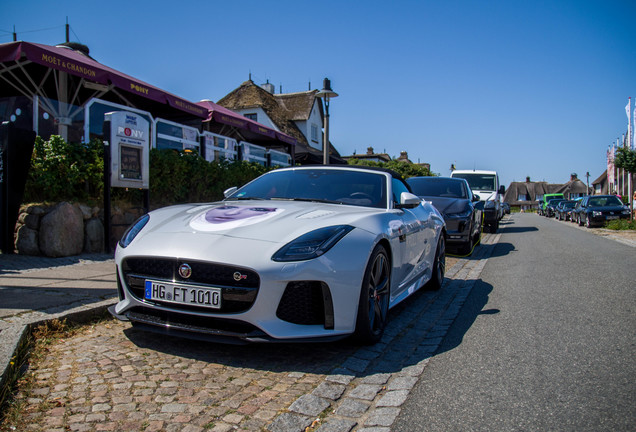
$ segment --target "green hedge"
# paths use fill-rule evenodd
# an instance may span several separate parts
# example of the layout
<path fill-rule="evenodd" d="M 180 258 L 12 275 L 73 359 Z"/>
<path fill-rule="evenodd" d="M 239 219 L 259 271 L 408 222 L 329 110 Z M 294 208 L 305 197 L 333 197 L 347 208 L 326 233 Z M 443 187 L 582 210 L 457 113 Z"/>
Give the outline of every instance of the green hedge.
<path fill-rule="evenodd" d="M 89 143 L 68 143 L 58 136 L 52 136 L 48 142 L 37 136 L 24 197 L 24 202 L 51 202 L 62 201 L 83 202 L 93 205 L 99 205 L 103 199 L 103 143 L 99 140 L 93 140 Z M 233 162 L 208 162 L 197 153 L 151 149 L 150 154 L 150 203 L 153 208 L 177 203 L 214 201 L 222 198 L 224 190 L 232 186 L 240 186 L 269 170 L 259 164 L 241 161 Z M 142 192 L 138 190 L 128 190 L 121 188 L 113 188 L 111 192 L 112 199 L 140 203 L 142 199 Z"/>
<path fill-rule="evenodd" d="M 52 136 L 48 142 L 37 136 L 26 187 L 24 202 L 56 202 L 61 201 L 82 202 L 92 205 L 100 205 L 103 200 L 103 145 L 101 140 L 92 140 L 88 143 L 68 143 L 59 136 Z M 223 191 L 232 186 L 241 186 L 271 169 L 256 163 L 243 161 L 229 162 L 208 162 L 197 153 L 183 151 L 151 149 L 150 154 L 150 204 L 152 208 L 179 203 L 216 201 L 223 198 Z M 383 167 L 394 170 L 406 178 L 416 176 L 429 176 L 433 174 L 425 167 L 400 161 L 392 161 L 385 163 L 351 160 L 348 164 Z M 142 191 L 113 188 L 111 192 L 112 200 L 129 202 L 138 204 L 142 202 Z"/>

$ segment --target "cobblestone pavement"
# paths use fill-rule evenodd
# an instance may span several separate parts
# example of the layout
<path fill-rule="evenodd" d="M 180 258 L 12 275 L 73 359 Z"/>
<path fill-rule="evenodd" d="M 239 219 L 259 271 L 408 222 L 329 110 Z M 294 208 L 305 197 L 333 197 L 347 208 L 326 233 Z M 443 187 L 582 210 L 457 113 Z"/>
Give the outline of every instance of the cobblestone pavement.
<path fill-rule="evenodd" d="M 220 345 L 166 337 L 138 331 L 128 323 L 109 320 L 86 326 L 76 335 L 50 346 L 46 356 L 26 373 L 33 374 L 35 385 L 28 393 L 18 393 L 17 398 L 26 403 L 26 413 L 16 431 L 251 431 L 268 430 L 273 432 L 302 431 L 308 428 L 318 431 L 388 431 L 410 391 L 417 381 L 452 323 L 490 255 L 500 235 L 486 235 L 472 257 L 465 259 L 448 258 L 449 269 L 444 287 L 436 292 L 422 291 L 390 311 L 389 325 L 381 342 L 373 346 L 356 346 L 347 340 L 335 343 L 250 345 L 244 346 Z"/>

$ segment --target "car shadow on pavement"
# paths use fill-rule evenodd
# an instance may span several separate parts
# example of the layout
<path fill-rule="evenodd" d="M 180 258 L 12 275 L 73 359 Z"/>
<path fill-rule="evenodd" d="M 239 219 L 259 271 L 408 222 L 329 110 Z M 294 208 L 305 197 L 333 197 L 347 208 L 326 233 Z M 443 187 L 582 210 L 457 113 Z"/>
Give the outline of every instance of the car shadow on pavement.
<path fill-rule="evenodd" d="M 214 363 L 232 367 L 236 367 L 273 372 L 297 372 L 323 374 L 327 374 L 357 350 L 357 346 L 348 339 L 334 342 L 300 343 L 252 343 L 245 345 L 236 345 L 194 340 L 160 334 L 136 329 L 132 326 L 124 330 L 125 336 L 135 345 L 139 348 L 160 352 L 164 354 L 210 363 Z"/>
<path fill-rule="evenodd" d="M 537 227 L 527 226 L 526 227 L 520 226 L 506 226 L 501 228 L 502 232 L 505 233 L 518 233 L 535 232 L 539 230 Z"/>
<path fill-rule="evenodd" d="M 466 334 L 480 315 L 488 316 L 500 314 L 501 310 L 495 308 L 491 309 L 484 309 L 488 302 L 489 296 L 493 289 L 492 285 L 480 280 L 477 280 L 455 320 L 449 329 L 445 337 L 434 355 L 437 355 L 451 350 L 459 346 L 462 342 Z"/>

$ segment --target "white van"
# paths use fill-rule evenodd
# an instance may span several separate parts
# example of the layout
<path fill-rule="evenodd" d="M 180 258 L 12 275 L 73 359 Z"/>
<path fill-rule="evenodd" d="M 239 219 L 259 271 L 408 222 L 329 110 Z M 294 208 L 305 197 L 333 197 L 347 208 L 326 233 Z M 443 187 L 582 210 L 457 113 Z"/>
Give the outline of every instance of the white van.
<path fill-rule="evenodd" d="M 484 229 L 492 233 L 496 232 L 499 226 L 499 221 L 503 218 L 504 212 L 501 202 L 505 193 L 505 187 L 499 184 L 499 179 L 496 171 L 478 170 L 453 170 L 450 176 L 466 179 L 469 184 L 473 193 L 479 197 L 480 201 L 484 201 Z"/>

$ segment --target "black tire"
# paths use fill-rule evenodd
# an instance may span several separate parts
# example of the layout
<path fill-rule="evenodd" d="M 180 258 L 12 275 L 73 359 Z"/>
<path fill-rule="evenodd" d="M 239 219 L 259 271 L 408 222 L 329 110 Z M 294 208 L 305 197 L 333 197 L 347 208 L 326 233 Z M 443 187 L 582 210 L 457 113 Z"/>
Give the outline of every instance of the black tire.
<path fill-rule="evenodd" d="M 431 280 L 427 283 L 426 288 L 429 290 L 434 291 L 439 290 L 442 286 L 444 278 L 445 273 L 446 261 L 445 262 L 446 254 L 446 246 L 445 239 L 443 233 L 441 233 L 438 242 L 432 270 L 432 275 Z"/>
<path fill-rule="evenodd" d="M 459 249 L 460 255 L 464 255 L 467 256 L 471 254 L 475 244 L 473 236 L 470 236 L 468 241 L 464 244 L 461 245 Z"/>
<path fill-rule="evenodd" d="M 496 233 L 499 227 L 499 221 L 495 221 L 490 227 L 490 232 L 494 234 Z"/>
<path fill-rule="evenodd" d="M 365 272 L 361 289 L 354 337 L 360 342 L 366 344 L 374 344 L 380 341 L 387 323 L 388 313 L 390 298 L 390 285 L 391 267 L 387 253 L 383 246 L 377 245 L 374 250 L 368 263 Z"/>

